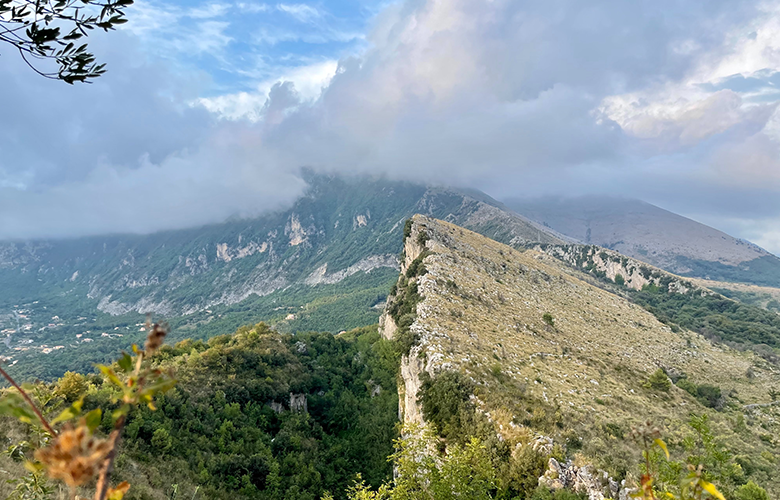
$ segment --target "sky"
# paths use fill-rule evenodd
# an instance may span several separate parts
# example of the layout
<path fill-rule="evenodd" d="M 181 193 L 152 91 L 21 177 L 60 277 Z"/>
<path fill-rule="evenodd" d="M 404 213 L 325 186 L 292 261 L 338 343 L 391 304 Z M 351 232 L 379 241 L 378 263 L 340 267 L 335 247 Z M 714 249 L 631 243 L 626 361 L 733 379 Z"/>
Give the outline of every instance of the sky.
<path fill-rule="evenodd" d="M 109 72 L 92 84 L 71 86 L 37 77 L 10 49 L 0 48 L 0 238 L 68 237 L 88 234 L 146 232 L 218 222 L 234 215 L 250 216 L 289 205 L 305 190 L 301 167 L 329 173 L 385 175 L 390 178 L 478 188 L 499 199 L 524 196 L 604 194 L 642 199 L 761 245 L 777 254 L 780 248 L 780 2 L 700 0 L 544 0 L 323 0 L 306 3 L 140 0 L 128 12 L 129 22 L 116 32 L 92 34 L 87 41 Z"/>

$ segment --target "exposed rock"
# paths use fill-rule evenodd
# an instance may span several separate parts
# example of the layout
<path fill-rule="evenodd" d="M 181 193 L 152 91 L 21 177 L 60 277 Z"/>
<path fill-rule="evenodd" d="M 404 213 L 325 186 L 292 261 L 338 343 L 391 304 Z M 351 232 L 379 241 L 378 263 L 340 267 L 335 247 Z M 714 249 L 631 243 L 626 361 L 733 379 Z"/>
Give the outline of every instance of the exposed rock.
<path fill-rule="evenodd" d="M 229 262 L 235 259 L 239 259 L 247 257 L 257 253 L 263 253 L 267 251 L 269 247 L 268 242 L 262 242 L 260 245 L 255 242 L 251 242 L 244 246 L 237 246 L 232 248 L 226 243 L 220 243 L 216 245 L 216 258 L 225 262 Z"/>
<path fill-rule="evenodd" d="M 290 410 L 296 412 L 307 413 L 307 398 L 305 394 L 296 394 L 290 393 Z"/>
<path fill-rule="evenodd" d="M 550 458 L 548 462 L 548 468 L 544 475 L 539 478 L 539 485 L 555 490 L 566 488 L 581 493 L 587 494 L 589 500 L 604 500 L 604 498 L 619 498 L 623 492 L 617 482 L 611 479 L 605 471 L 597 471 L 591 464 L 579 467 L 574 465 L 571 460 L 562 465 L 555 458 Z"/>
<path fill-rule="evenodd" d="M 384 267 L 389 268 L 398 268 L 398 260 L 395 255 L 387 254 L 385 255 L 372 255 L 365 258 L 353 265 L 347 268 L 331 274 L 327 274 L 328 264 L 326 263 L 319 267 L 304 280 L 304 283 L 311 286 L 322 284 L 331 284 L 336 283 L 350 276 L 359 272 L 370 272 L 375 269 Z"/>

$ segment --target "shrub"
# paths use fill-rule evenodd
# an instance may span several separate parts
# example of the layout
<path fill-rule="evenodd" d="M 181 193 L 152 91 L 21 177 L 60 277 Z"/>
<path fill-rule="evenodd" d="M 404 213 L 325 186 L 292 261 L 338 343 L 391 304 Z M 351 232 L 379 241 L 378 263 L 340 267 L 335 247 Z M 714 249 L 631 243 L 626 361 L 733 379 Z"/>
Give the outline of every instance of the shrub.
<path fill-rule="evenodd" d="M 64 375 L 58 382 L 56 389 L 57 394 L 64 398 L 67 402 L 71 403 L 79 399 L 87 390 L 88 384 L 85 376 L 81 374 L 68 371 Z"/>
<path fill-rule="evenodd" d="M 578 493 L 568 489 L 560 489 L 553 491 L 544 486 L 539 486 L 534 491 L 532 496 L 530 496 L 530 500 L 583 500 L 587 498 L 586 493 Z"/>
<path fill-rule="evenodd" d="M 696 391 L 697 395 L 697 398 L 702 404 L 711 408 L 721 408 L 723 403 L 721 390 L 719 387 L 706 384 L 698 386 Z"/>
<path fill-rule="evenodd" d="M 671 389 L 671 381 L 662 368 L 658 368 L 649 378 L 646 385 L 650 388 L 656 390 L 667 392 Z"/>
<path fill-rule="evenodd" d="M 543 322 L 549 326 L 554 328 L 554 320 L 553 316 L 549 313 L 545 313 L 542 317 Z"/>
<path fill-rule="evenodd" d="M 425 420 L 433 425 L 434 429 L 445 438 L 450 435 L 463 434 L 467 436 L 468 432 L 461 432 L 462 410 L 471 410 L 470 396 L 473 391 L 473 384 L 459 372 L 449 371 L 432 377 L 426 373 L 423 374 L 421 386 L 418 397 Z"/>
<path fill-rule="evenodd" d="M 167 430 L 163 428 L 155 429 L 150 443 L 155 450 L 161 453 L 166 453 L 171 449 L 172 445 L 172 439 L 170 435 Z"/>
<path fill-rule="evenodd" d="M 625 285 L 625 281 L 624 277 L 620 274 L 616 274 L 614 278 L 614 283 L 620 286 L 621 286 Z"/>
<path fill-rule="evenodd" d="M 404 227 L 404 239 L 405 239 L 411 236 L 411 231 L 413 223 L 412 219 L 411 218 L 406 220 Z"/>
<path fill-rule="evenodd" d="M 676 386 L 684 390 L 694 397 L 697 397 L 697 386 L 693 382 L 686 378 L 679 379 L 676 384 Z"/>
<path fill-rule="evenodd" d="M 752 481 L 747 481 L 749 482 L 736 489 L 735 498 L 738 500 L 769 500 L 769 497 L 765 489 L 761 487 Z"/>

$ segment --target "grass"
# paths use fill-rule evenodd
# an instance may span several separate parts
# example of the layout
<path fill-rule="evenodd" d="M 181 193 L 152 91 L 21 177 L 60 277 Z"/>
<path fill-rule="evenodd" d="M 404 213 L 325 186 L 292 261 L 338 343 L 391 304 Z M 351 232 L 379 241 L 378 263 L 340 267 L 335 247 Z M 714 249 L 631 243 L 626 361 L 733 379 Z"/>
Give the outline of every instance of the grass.
<path fill-rule="evenodd" d="M 463 371 L 476 381 L 475 391 L 481 410 L 491 415 L 503 408 L 509 411 L 497 425 L 526 424 L 562 438 L 563 428 L 580 430 L 593 438 L 583 441 L 581 453 L 593 457 L 610 457 L 614 431 L 599 431 L 605 424 L 626 428 L 644 418 L 666 423 L 672 433 L 682 433 L 688 413 L 709 411 L 687 392 L 674 386 L 666 393 L 645 387 L 648 377 L 660 367 L 676 369 L 699 383 L 720 387 L 724 394 L 731 394 L 726 411 L 714 414 L 725 435 L 745 448 L 777 455 L 779 451 L 756 437 L 762 425 L 777 431 L 777 408 L 755 416 L 745 435 L 736 436 L 726 422 L 741 412 L 741 405 L 769 401 L 769 389 L 780 382 L 780 375 L 774 367 L 754 355 L 711 343 L 700 335 L 683 329 L 676 333 L 646 310 L 618 296 L 576 278 L 565 264 L 547 255 L 534 251 L 520 252 L 453 225 L 416 215 L 414 221 L 428 226 L 430 255 L 423 260 L 428 273 L 419 278 L 419 293 L 425 298 L 418 306 L 414 330 L 420 332 L 420 344 L 431 371 L 440 367 Z M 617 473 L 628 461 L 628 449 L 618 449 L 604 465 Z M 554 329 L 545 319 L 547 314 L 554 319 Z M 747 377 L 749 368 L 755 374 L 753 379 Z"/>

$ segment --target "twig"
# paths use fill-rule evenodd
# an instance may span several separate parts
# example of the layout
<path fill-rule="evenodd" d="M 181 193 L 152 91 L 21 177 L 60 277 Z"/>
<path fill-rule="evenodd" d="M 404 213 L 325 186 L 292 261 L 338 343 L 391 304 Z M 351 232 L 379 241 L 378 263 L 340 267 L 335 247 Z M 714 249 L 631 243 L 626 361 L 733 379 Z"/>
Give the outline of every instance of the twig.
<path fill-rule="evenodd" d="M 117 452 L 117 448 L 120 437 L 125 421 L 125 417 L 123 414 L 116 422 L 113 430 L 109 438 L 111 449 L 107 455 L 101 468 L 99 477 L 96 485 L 95 500 L 105 500 L 109 489 L 109 477 L 113 467 L 113 463 Z"/>
<path fill-rule="evenodd" d="M 0 367 L 0 373 L 13 387 L 17 389 L 30 406 L 41 422 L 46 429 L 54 438 L 57 434 L 45 418 L 29 396 L 15 381 L 7 372 Z"/>
<path fill-rule="evenodd" d="M 109 479 L 113 468 L 113 464 L 117 451 L 118 444 L 126 418 L 124 414 L 115 421 L 114 429 L 109 437 L 111 449 L 104 460 L 96 486 L 95 496 L 94 500 L 105 500 L 109 489 Z M 134 372 L 138 386 L 136 388 L 138 391 L 143 384 L 143 381 L 140 375 L 145 352 L 141 350 L 137 356 Z"/>

